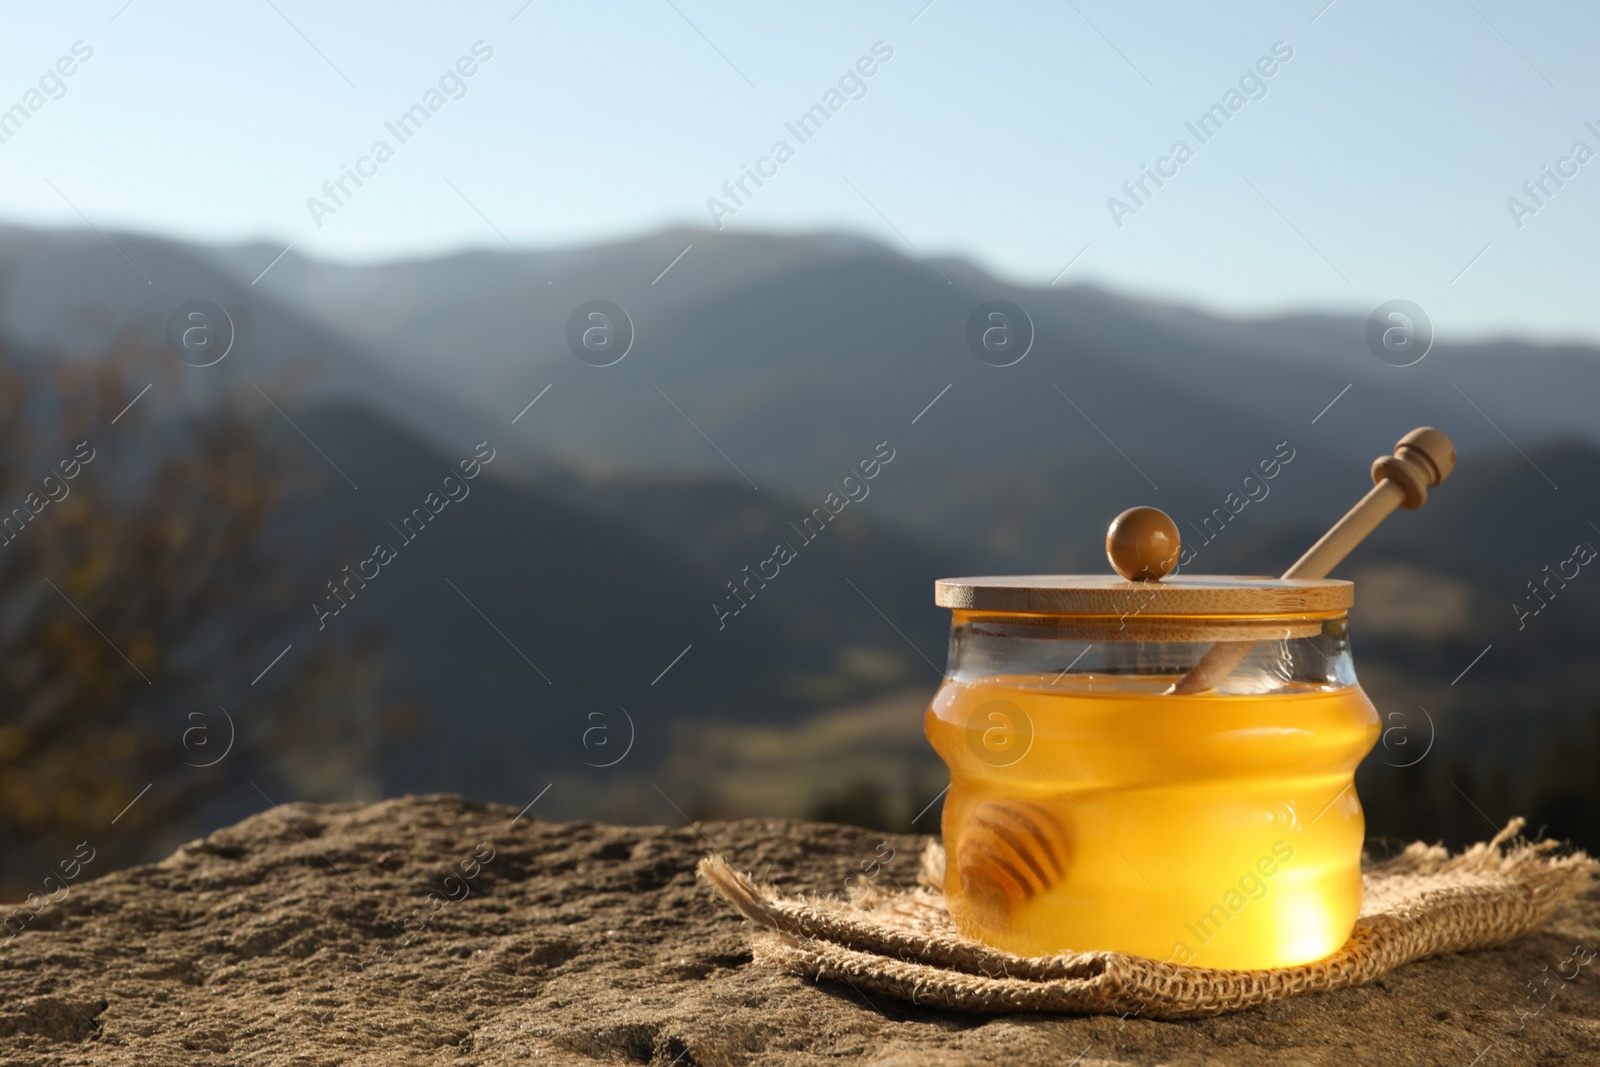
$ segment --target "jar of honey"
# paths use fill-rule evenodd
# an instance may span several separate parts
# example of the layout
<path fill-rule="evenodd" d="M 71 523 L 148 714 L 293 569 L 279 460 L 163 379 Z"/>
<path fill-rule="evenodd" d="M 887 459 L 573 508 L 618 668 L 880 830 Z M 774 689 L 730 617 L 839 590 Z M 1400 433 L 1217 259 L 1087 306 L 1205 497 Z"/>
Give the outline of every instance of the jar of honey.
<path fill-rule="evenodd" d="M 925 716 L 926 733 L 951 773 L 942 826 L 947 857 L 945 894 L 953 920 L 966 936 L 1022 955 L 1108 949 L 1180 964 L 1239 969 L 1285 966 L 1322 959 L 1346 943 L 1360 908 L 1363 817 L 1352 774 L 1379 737 L 1379 718 L 1355 680 L 1346 620 L 1354 589 L 1348 581 L 1168 575 L 1178 552 L 1176 526 L 1151 508 L 1160 519 L 1121 548 L 1111 538 L 1112 563 L 1127 577 L 1063 575 L 945 579 L 936 583 L 936 603 L 954 610 L 947 673 Z"/>

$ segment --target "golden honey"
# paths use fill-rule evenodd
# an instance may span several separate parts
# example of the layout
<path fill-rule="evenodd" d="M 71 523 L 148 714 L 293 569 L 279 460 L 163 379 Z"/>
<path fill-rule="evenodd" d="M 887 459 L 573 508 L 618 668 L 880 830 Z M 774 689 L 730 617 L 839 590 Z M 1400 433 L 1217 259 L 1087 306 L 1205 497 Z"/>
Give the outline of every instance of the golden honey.
<path fill-rule="evenodd" d="M 1379 736 L 1379 717 L 1358 686 L 1290 682 L 1269 693 L 1165 695 L 1171 676 L 1015 673 L 944 682 L 925 716 L 926 735 L 949 768 L 951 783 L 943 811 L 947 899 L 955 922 L 966 936 L 1024 955 L 1108 949 L 1181 964 L 1225 968 L 1264 968 L 1316 961 L 1340 949 L 1351 933 L 1361 902 L 1360 856 L 1365 824 L 1351 776 Z"/>

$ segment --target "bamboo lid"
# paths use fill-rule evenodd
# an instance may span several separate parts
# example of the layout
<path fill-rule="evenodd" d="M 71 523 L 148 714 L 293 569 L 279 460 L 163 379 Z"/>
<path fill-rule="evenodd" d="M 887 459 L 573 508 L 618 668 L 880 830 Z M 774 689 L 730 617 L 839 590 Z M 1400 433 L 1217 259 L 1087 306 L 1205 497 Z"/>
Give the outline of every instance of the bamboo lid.
<path fill-rule="evenodd" d="M 1180 555 L 1179 531 L 1169 517 L 1155 508 L 1132 508 L 1115 518 L 1107 534 L 1107 554 L 1118 575 L 1037 575 L 952 578 L 936 581 L 935 601 L 939 606 L 958 610 L 1057 615 L 1226 616 L 1278 616 L 1342 612 L 1353 606 L 1353 584 L 1342 580 L 1203 575 L 1169 575 Z"/>
<path fill-rule="evenodd" d="M 1353 583 L 1329 578 L 1313 580 L 1211 575 L 1175 575 L 1162 580 L 1132 581 L 1113 575 L 1024 575 L 948 578 L 935 582 L 935 603 L 942 607 L 960 610 L 1039 614 L 1121 615 L 1134 612 L 1146 616 L 1191 615 L 1291 615 L 1345 611 L 1354 604 Z"/>

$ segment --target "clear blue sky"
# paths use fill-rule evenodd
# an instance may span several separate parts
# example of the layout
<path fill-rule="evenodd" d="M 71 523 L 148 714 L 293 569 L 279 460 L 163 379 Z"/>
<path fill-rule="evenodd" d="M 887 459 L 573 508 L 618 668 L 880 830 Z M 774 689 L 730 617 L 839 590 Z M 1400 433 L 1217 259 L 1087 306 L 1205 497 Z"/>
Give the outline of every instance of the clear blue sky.
<path fill-rule="evenodd" d="M 0 110 L 21 102 L 77 40 L 93 49 L 57 98 L 53 81 L 0 152 L 0 219 L 37 225 L 95 225 L 209 241 L 270 240 L 312 255 L 359 261 L 500 243 L 493 227 L 530 248 L 623 236 L 666 225 L 710 223 L 706 201 L 783 138 L 795 152 L 724 224 L 732 230 L 854 229 L 930 254 L 964 254 L 1009 278 L 1047 284 L 1082 252 L 1064 278 L 1241 314 L 1302 307 L 1366 311 L 1392 297 L 1421 303 L 1444 335 L 1502 333 L 1600 340 L 1596 261 L 1600 158 L 1585 164 L 1517 229 L 1505 202 L 1582 139 L 1600 153 L 1600 69 L 1593 61 L 1600 11 L 1574 2 L 1525 7 L 1503 0 L 1390 4 L 1367 0 L 1211 5 L 882 0 L 779 5 L 680 0 L 331 4 L 300 0 L 236 0 L 225 5 L 167 0 L 97 0 L 77 5 L 5 5 L 0 43 Z M 1203 145 L 1183 126 L 1217 101 L 1279 40 L 1294 51 L 1213 140 Z M 808 143 L 784 130 L 880 40 L 894 52 Z M 403 146 L 386 128 L 480 40 L 494 52 Z M 1195 154 L 1118 229 L 1105 202 L 1183 138 Z M 305 201 L 383 138 L 395 151 L 338 210 L 315 226 Z"/>

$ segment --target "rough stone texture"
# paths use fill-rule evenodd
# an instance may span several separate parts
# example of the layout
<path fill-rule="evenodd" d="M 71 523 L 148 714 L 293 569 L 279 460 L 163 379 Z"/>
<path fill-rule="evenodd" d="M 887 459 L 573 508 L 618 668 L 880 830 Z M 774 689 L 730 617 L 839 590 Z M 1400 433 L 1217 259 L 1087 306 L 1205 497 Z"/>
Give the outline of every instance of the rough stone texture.
<path fill-rule="evenodd" d="M 694 878 L 695 861 L 713 844 L 738 865 L 785 888 L 838 892 L 850 872 L 896 851 L 878 877 L 885 884 L 910 884 L 924 839 L 801 822 L 745 821 L 667 828 L 543 822 L 504 807 L 425 796 L 368 805 L 293 805 L 259 815 L 186 846 L 162 862 L 79 884 L 0 950 L 0 1061 L 9 1064 L 398 1064 L 603 1063 L 676 1064 L 868 1062 L 878 1064 L 1445 1064 L 1600 1063 L 1600 961 L 1570 964 L 1575 944 L 1600 949 L 1600 905 L 1590 898 L 1552 929 L 1506 948 L 1413 964 L 1369 987 L 1303 998 L 1220 1018 L 1181 1023 L 1053 1016 L 967 1017 L 863 998 L 848 987 L 819 987 L 751 966 L 740 917 Z"/>

